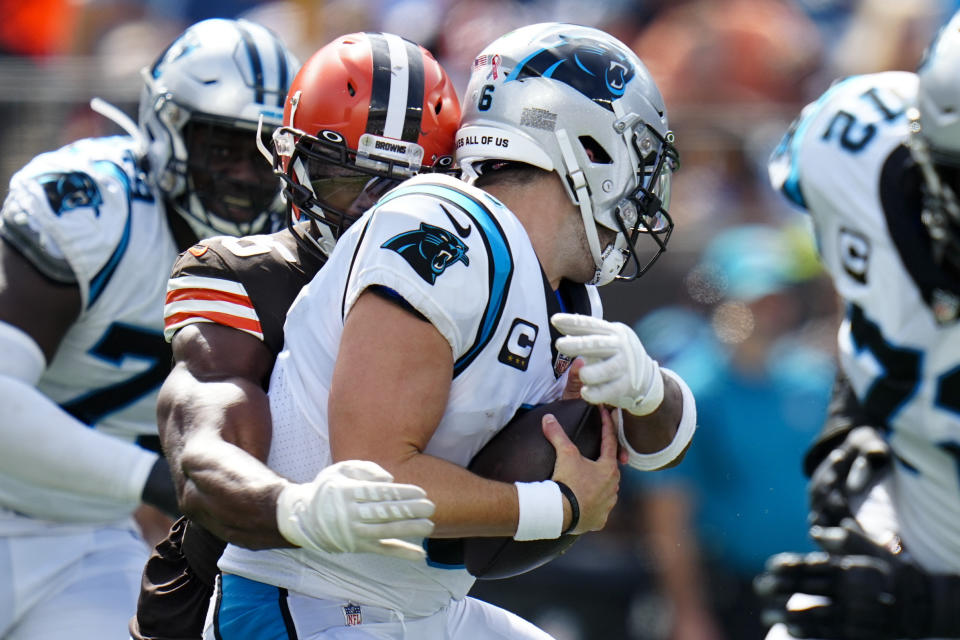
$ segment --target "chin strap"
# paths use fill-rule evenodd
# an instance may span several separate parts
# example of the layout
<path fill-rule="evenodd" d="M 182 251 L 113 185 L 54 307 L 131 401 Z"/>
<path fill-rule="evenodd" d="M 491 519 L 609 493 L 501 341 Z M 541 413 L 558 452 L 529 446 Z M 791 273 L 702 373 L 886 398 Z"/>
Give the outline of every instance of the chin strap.
<path fill-rule="evenodd" d="M 612 278 L 603 281 L 603 264 L 606 253 L 600 246 L 593 210 L 589 195 L 589 191 L 585 176 L 578 163 L 567 133 L 564 129 L 556 130 L 556 135 L 564 165 L 564 171 L 568 180 L 568 185 L 573 191 L 575 198 L 575 203 L 579 206 L 589 246 L 596 268 L 596 274 L 590 284 L 607 284 Z"/>
<path fill-rule="evenodd" d="M 933 240 L 934 258 L 940 263 L 947 248 L 949 218 L 960 225 L 960 206 L 952 188 L 943 182 L 935 168 L 927 141 L 922 135 L 918 109 L 909 109 L 910 131 L 909 146 L 913 157 L 921 169 L 927 189 L 927 196 L 932 202 L 932 206 L 924 206 L 922 220 L 927 227 Z"/>
<path fill-rule="evenodd" d="M 174 208 L 187 222 L 199 239 L 223 235 L 238 237 L 262 233 L 268 233 L 272 230 L 269 223 L 270 213 L 266 211 L 262 211 L 252 220 L 241 225 L 211 214 L 207 211 L 192 188 L 185 199 L 185 206 L 174 204 Z M 203 218 L 194 212 L 199 211 L 203 212 Z"/>

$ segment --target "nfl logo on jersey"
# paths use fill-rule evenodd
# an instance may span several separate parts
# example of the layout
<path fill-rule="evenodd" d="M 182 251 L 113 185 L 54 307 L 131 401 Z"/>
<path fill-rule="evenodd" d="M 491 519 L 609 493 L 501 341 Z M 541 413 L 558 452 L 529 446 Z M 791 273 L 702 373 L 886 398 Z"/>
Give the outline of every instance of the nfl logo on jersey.
<path fill-rule="evenodd" d="M 355 626 L 362 623 L 361 610 L 360 606 L 349 604 L 342 607 L 344 613 L 345 623 L 348 626 Z"/>

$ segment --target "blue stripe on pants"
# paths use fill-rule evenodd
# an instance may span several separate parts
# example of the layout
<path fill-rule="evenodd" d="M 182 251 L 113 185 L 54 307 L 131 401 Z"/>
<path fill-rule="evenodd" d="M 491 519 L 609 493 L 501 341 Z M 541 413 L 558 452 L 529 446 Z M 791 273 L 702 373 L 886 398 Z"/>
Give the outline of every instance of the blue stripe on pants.
<path fill-rule="evenodd" d="M 296 640 L 296 634 L 286 606 L 286 590 L 275 586 L 250 580 L 236 575 L 224 574 L 221 578 L 221 590 L 217 605 L 214 626 L 217 640 Z"/>

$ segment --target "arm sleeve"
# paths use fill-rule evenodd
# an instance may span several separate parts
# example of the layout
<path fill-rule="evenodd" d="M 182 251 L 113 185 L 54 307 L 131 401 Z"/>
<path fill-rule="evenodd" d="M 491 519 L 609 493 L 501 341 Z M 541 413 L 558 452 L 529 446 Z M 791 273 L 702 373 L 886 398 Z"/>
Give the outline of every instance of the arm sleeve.
<path fill-rule="evenodd" d="M 0 359 L 0 404 L 4 409 L 0 427 L 0 503 L 9 508 L 36 517 L 68 519 L 73 515 L 85 521 L 95 517 L 102 519 L 125 517 L 139 504 L 145 482 L 158 456 L 133 444 L 122 441 L 89 428 L 65 412 L 33 386 L 45 366 L 40 348 L 27 334 L 8 324 L 0 323 L 0 351 L 12 357 Z M 92 511 L 75 508 L 80 503 L 98 506 Z"/>

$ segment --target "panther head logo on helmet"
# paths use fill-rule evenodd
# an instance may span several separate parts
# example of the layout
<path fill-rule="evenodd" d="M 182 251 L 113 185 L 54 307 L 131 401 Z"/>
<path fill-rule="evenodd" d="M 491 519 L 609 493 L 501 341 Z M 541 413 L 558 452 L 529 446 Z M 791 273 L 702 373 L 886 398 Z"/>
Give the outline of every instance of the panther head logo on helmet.
<path fill-rule="evenodd" d="M 623 53 L 597 40 L 565 36 L 561 34 L 557 45 L 550 46 L 532 54 L 513 69 L 507 77 L 506 81 L 522 80 L 529 77 L 545 77 L 566 83 L 604 108 L 613 111 L 612 101 L 623 97 L 626 86 L 635 74 L 634 67 Z"/>

